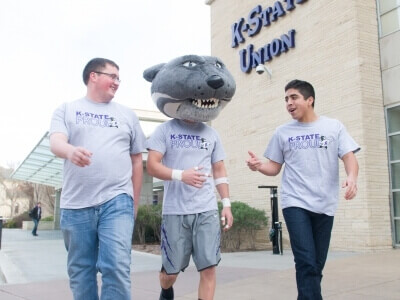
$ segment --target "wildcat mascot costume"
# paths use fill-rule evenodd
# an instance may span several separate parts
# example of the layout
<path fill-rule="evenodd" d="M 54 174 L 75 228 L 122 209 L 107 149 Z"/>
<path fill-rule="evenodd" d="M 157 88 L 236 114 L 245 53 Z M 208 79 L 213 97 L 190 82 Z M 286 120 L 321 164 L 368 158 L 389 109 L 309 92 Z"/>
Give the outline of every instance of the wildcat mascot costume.
<path fill-rule="evenodd" d="M 174 299 L 173 285 L 179 273 L 187 268 L 191 255 L 200 275 L 198 299 L 213 299 L 216 283 L 215 269 L 221 259 L 220 252 L 221 223 L 224 231 L 229 230 L 233 223 L 229 197 L 229 184 L 224 163 L 226 156 L 219 137 L 216 131 L 205 123 L 216 118 L 220 112 L 231 100 L 235 92 L 236 86 L 234 79 L 221 60 L 211 56 L 186 55 L 174 59 L 170 62 L 156 65 L 145 70 L 143 74 L 144 78 L 151 83 L 151 95 L 158 109 L 164 114 L 172 119 L 159 126 L 147 141 L 148 155 L 147 170 L 149 174 L 164 181 L 163 216 L 161 231 L 162 268 L 160 274 L 161 293 L 159 300 Z M 220 196 L 223 208 L 219 217 L 215 188 Z"/>

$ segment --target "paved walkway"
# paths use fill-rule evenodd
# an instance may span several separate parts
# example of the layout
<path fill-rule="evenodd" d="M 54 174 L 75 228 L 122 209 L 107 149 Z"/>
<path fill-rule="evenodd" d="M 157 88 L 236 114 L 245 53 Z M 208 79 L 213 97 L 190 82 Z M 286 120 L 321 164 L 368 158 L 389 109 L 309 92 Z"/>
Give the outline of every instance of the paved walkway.
<path fill-rule="evenodd" d="M 0 251 L 0 300 L 68 300 L 73 299 L 68 284 L 68 277 L 66 271 L 66 253 L 60 231 L 40 231 L 38 237 L 33 237 L 30 232 L 18 229 L 3 229 L 2 249 Z M 297 299 L 293 258 L 290 251 L 286 251 L 283 256 L 271 254 L 270 250 L 253 252 L 225 253 L 217 270 L 217 287 L 215 300 L 238 300 Z M 330 252 L 324 273 L 323 286 L 323 299 L 342 300 L 378 300 L 400 299 L 400 250 L 388 250 L 382 252 L 366 254 L 356 253 Z M 160 265 L 160 256 L 133 251 L 132 268 L 132 291 L 135 300 L 158 300 L 159 291 L 158 272 Z M 175 286 L 176 300 L 197 299 L 197 290 L 198 274 L 192 264 L 179 278 Z"/>

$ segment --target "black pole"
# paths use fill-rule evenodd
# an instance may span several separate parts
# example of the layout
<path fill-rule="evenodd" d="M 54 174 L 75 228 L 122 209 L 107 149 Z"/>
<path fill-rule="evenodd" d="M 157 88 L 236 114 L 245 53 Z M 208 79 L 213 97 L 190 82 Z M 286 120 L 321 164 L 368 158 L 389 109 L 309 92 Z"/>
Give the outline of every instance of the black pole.
<path fill-rule="evenodd" d="M 269 188 L 270 190 L 271 215 L 271 228 L 273 228 L 275 232 L 275 233 L 272 238 L 273 254 L 280 254 L 278 243 L 279 243 L 278 238 L 277 230 L 277 225 L 279 221 L 278 206 L 278 198 L 277 191 L 278 187 L 276 186 L 271 186 L 261 185 L 257 187 L 260 188 Z"/>

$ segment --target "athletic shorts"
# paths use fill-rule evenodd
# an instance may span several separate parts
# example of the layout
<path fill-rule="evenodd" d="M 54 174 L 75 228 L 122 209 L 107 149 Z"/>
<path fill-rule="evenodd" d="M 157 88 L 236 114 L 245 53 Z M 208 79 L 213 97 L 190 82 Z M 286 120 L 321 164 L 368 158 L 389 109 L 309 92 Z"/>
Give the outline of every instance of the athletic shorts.
<path fill-rule="evenodd" d="M 191 255 L 198 271 L 217 265 L 221 259 L 220 254 L 220 239 L 221 235 L 219 218 L 219 214 L 217 210 L 213 210 L 201 213 L 186 215 L 163 215 L 161 230 L 161 247 L 163 268 L 167 274 L 177 274 L 185 269 L 189 264 Z"/>

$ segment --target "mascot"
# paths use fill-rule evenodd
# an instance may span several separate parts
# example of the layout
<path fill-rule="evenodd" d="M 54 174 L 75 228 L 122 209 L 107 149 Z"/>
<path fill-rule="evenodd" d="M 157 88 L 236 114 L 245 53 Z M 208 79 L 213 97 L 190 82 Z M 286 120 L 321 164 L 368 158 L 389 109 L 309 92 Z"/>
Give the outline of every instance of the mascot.
<path fill-rule="evenodd" d="M 159 278 L 161 287 L 160 300 L 174 299 L 173 285 L 179 273 L 187 268 L 191 255 L 200 275 L 198 299 L 213 299 L 216 285 L 216 267 L 220 260 L 220 219 L 225 232 L 231 228 L 233 221 L 230 205 L 228 180 L 224 163 L 225 155 L 219 136 L 215 130 L 203 122 L 214 120 L 226 104 L 230 102 L 235 92 L 236 86 L 234 79 L 220 59 L 209 56 L 186 55 L 174 59 L 168 63 L 156 65 L 145 70 L 143 74 L 144 78 L 151 83 L 152 98 L 160 111 L 173 119 L 166 122 L 159 126 L 148 140 L 147 146 L 148 152 L 147 169 L 149 174 L 164 181 L 163 216 L 161 233 L 162 266 Z M 216 197 L 214 191 L 215 186 L 224 206 L 219 217 Z"/>

